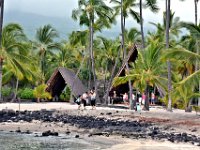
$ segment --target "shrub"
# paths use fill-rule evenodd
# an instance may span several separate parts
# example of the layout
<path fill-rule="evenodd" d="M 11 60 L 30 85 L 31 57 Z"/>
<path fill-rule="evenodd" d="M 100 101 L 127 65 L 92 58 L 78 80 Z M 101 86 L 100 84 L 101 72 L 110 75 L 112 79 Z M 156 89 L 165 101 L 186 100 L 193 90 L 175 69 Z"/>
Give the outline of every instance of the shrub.
<path fill-rule="evenodd" d="M 36 99 L 37 97 L 37 102 L 41 101 L 39 100 L 42 99 L 51 99 L 52 98 L 50 93 L 45 91 L 47 87 L 47 85 L 43 84 L 42 84 L 38 86 L 33 90 L 33 94 Z"/>
<path fill-rule="evenodd" d="M 33 89 L 29 88 L 24 88 L 26 89 L 19 90 L 18 95 L 21 99 L 33 99 L 34 97 L 33 93 Z"/>
<path fill-rule="evenodd" d="M 5 97 L 9 96 L 11 94 L 12 90 L 12 88 L 8 87 L 3 87 L 2 90 L 2 96 Z"/>
<path fill-rule="evenodd" d="M 70 96 L 71 92 L 69 87 L 67 87 L 62 93 L 59 98 L 61 99 L 59 100 L 66 101 L 68 102 L 70 100 Z"/>

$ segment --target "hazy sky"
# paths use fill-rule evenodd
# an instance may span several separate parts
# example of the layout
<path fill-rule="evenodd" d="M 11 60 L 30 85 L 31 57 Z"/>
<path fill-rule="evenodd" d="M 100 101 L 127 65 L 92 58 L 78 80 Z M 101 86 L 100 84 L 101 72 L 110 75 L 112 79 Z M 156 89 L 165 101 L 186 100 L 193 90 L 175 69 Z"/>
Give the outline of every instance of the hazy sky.
<path fill-rule="evenodd" d="M 78 2 L 78 0 L 5 0 L 5 11 L 18 11 L 26 13 L 32 13 L 47 16 L 65 18 L 71 18 L 71 13 L 73 9 L 77 8 Z M 185 2 L 180 2 L 180 0 L 171 0 L 171 7 L 174 12 L 175 10 L 175 16 L 176 16 L 180 17 L 181 21 L 194 22 L 194 0 L 185 0 Z M 152 25 L 149 24 L 149 22 L 161 22 L 162 20 L 163 12 L 165 9 L 165 0 L 158 0 L 160 9 L 159 13 L 155 14 L 154 14 L 148 10 L 144 10 L 143 16 L 145 21 L 144 23 L 144 27 L 145 31 L 149 30 L 154 29 Z M 128 28 L 135 27 L 139 28 L 139 25 L 135 22 L 134 22 L 132 18 L 128 18 L 126 22 L 126 27 Z M 120 16 L 118 19 L 118 24 L 111 29 L 119 32 L 120 24 Z M 72 19 L 67 19 L 66 23 L 70 24 L 71 21 L 72 23 Z M 34 28 L 30 28 L 30 27 L 27 29 L 32 31 L 36 29 Z M 200 19 L 200 9 L 199 10 L 198 15 Z M 105 31 L 109 32 L 112 30 L 106 30 Z M 108 4 L 110 0 L 107 0 Z M 72 30 L 76 30 L 74 29 L 69 29 Z M 200 7 L 200 3 L 198 7 Z"/>
<path fill-rule="evenodd" d="M 18 11 L 34 13 L 43 15 L 47 16 L 51 16 L 62 17 L 71 16 L 71 10 L 77 7 L 77 1 L 79 0 L 5 0 L 5 10 L 8 11 L 14 10 Z M 186 0 L 185 2 L 181 2 L 178 0 L 172 0 L 172 10 L 176 10 L 176 16 L 180 16 L 181 20 L 188 21 L 194 21 L 194 1 L 192 0 Z M 159 6 L 162 10 L 157 14 L 156 15 L 149 12 L 150 11 L 145 11 L 144 14 L 144 19 L 149 20 L 161 20 L 162 12 L 164 10 L 165 6 L 165 0 L 158 0 L 159 2 Z M 199 17 L 200 15 L 200 10 L 199 12 Z"/>

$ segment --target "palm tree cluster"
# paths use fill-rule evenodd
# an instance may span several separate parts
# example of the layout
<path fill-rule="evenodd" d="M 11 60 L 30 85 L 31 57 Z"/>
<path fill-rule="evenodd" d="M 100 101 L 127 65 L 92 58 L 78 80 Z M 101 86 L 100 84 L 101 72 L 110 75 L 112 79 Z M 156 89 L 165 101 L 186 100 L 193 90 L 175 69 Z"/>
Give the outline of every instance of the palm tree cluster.
<path fill-rule="evenodd" d="M 200 57 L 199 53 L 200 45 L 200 24 L 198 24 L 198 18 L 197 14 L 199 0 L 194 0 L 195 8 L 195 18 L 194 23 L 189 23 L 181 22 L 170 7 L 171 5 L 170 0 L 166 0 L 166 10 L 163 14 L 163 23 L 158 23 L 150 22 L 149 25 L 154 26 L 156 30 L 144 33 L 144 26 L 143 9 L 147 8 L 156 13 L 160 13 L 157 0 L 78 0 L 78 8 L 72 11 L 72 18 L 79 23 L 80 26 L 84 26 L 83 30 L 72 31 L 67 40 L 59 39 L 59 33 L 50 25 L 45 25 L 36 29 L 35 38 L 30 40 L 24 32 L 22 27 L 18 24 L 12 23 L 8 24 L 3 27 L 3 7 L 4 1 L 0 0 L 1 9 L 0 50 L 0 98 L 2 102 L 1 93 L 2 87 L 12 87 L 14 95 L 13 99 L 17 98 L 19 88 L 28 87 L 38 87 L 34 90 L 34 94 L 39 99 L 45 96 L 51 98 L 47 93 L 43 94 L 46 82 L 57 67 L 66 67 L 72 69 L 83 82 L 90 89 L 94 87 L 98 96 L 102 96 L 99 102 L 107 102 L 109 91 L 112 85 L 117 85 L 129 82 L 130 98 L 133 89 L 142 92 L 146 92 L 148 97 L 151 90 L 159 91 L 159 95 L 170 111 L 175 104 L 183 108 L 188 108 L 192 101 L 199 97 L 200 84 L 199 79 L 200 72 L 199 61 Z M 121 17 L 121 27 L 119 36 L 114 39 L 110 39 L 103 35 L 99 36 L 104 29 L 109 29 L 116 23 L 117 17 Z M 127 53 L 135 46 L 137 46 L 138 56 L 136 61 L 128 64 L 127 59 Z M 114 78 L 122 63 L 126 63 L 126 76 Z M 137 22 L 131 29 L 126 29 L 127 20 L 128 16 Z M 189 32 L 181 33 L 185 27 Z M 137 23 L 140 25 L 140 29 L 135 28 Z M 133 108 L 132 100 L 130 99 L 131 108 Z M 112 2 L 112 7 L 108 4 Z M 146 106 L 147 111 L 149 106 Z"/>

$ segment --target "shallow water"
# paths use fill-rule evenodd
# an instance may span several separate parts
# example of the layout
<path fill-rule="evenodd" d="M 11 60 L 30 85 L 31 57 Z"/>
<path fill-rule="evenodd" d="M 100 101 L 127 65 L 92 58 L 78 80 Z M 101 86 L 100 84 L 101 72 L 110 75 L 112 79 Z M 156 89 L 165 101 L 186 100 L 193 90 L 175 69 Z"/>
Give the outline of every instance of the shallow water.
<path fill-rule="evenodd" d="M 83 138 L 75 138 L 75 137 L 71 135 L 71 136 L 62 135 L 58 137 L 51 137 L 53 136 L 47 137 L 37 137 L 33 134 L 28 135 L 26 134 L 15 133 L 5 132 L 0 132 L 0 150 L 81 150 L 91 150 L 108 148 L 112 145 L 108 144 L 103 144 L 103 141 L 101 144 L 101 141 L 97 140 L 98 141 L 87 140 Z"/>

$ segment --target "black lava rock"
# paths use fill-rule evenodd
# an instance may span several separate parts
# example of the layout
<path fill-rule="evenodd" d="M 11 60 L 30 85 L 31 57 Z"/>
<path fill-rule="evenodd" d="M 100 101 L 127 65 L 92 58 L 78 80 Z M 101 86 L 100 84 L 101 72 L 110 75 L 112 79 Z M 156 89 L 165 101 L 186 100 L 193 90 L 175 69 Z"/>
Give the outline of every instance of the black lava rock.
<path fill-rule="evenodd" d="M 75 138 L 79 138 L 79 135 L 75 135 Z"/>

